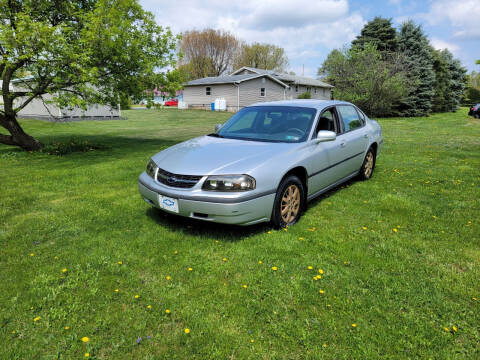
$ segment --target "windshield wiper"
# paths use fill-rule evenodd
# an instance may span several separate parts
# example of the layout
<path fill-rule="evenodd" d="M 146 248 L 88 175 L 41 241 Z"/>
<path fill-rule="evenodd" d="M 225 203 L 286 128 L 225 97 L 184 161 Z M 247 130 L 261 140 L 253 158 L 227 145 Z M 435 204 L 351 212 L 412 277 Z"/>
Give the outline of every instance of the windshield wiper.
<path fill-rule="evenodd" d="M 210 134 L 206 135 L 208 136 L 221 138 L 225 138 L 224 137 L 216 133 L 212 133 Z"/>

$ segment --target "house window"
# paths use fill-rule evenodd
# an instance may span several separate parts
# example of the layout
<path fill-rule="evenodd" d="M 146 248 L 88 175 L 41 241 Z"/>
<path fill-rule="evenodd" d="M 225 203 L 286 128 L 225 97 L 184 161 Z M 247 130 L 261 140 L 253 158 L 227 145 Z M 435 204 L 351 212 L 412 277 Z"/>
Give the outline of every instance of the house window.
<path fill-rule="evenodd" d="M 325 98 L 326 95 L 326 92 L 324 87 L 322 90 L 322 94 Z"/>
<path fill-rule="evenodd" d="M 265 97 L 266 93 L 266 89 L 265 88 L 261 88 L 260 95 L 261 97 Z"/>
<path fill-rule="evenodd" d="M 206 87 L 206 95 L 211 95 L 211 87 Z"/>
<path fill-rule="evenodd" d="M 295 88 L 295 92 L 298 92 L 298 85 L 296 85 Z"/>
<path fill-rule="evenodd" d="M 317 88 L 315 86 L 314 91 L 315 95 L 317 92 Z"/>

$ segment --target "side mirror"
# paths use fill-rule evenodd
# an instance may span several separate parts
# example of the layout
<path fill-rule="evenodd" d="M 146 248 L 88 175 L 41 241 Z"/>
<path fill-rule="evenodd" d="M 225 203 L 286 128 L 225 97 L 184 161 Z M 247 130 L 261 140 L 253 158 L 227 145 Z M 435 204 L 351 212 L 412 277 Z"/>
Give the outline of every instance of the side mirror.
<path fill-rule="evenodd" d="M 223 124 L 216 124 L 215 129 L 215 133 L 216 133 L 222 128 Z"/>
<path fill-rule="evenodd" d="M 317 138 L 313 140 L 315 140 L 318 144 L 319 142 L 334 141 L 336 138 L 336 133 L 332 131 L 331 131 L 322 130 L 317 133 Z"/>

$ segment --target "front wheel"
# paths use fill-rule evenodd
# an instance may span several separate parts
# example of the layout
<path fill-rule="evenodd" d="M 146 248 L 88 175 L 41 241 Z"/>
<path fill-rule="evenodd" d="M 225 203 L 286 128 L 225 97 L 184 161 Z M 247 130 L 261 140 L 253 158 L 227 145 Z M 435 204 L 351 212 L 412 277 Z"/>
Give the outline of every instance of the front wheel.
<path fill-rule="evenodd" d="M 375 166 L 376 156 L 374 149 L 371 148 L 368 150 L 361 168 L 359 174 L 360 179 L 364 180 L 368 180 L 372 177 Z"/>
<path fill-rule="evenodd" d="M 297 176 L 291 175 L 283 179 L 278 188 L 272 213 L 272 223 L 277 227 L 283 228 L 296 223 L 300 217 L 305 204 L 305 194 L 304 185 Z"/>

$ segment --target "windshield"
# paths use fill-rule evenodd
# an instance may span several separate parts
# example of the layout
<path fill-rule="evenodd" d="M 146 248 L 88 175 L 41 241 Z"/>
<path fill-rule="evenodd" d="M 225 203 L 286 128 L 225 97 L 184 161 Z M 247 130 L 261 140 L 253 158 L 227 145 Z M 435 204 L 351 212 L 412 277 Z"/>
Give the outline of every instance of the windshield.
<path fill-rule="evenodd" d="M 219 136 L 227 138 L 258 141 L 281 142 L 302 142 L 306 140 L 309 134 L 316 112 L 313 108 L 282 106 L 255 106 L 244 108 L 228 120 L 218 133 Z"/>

